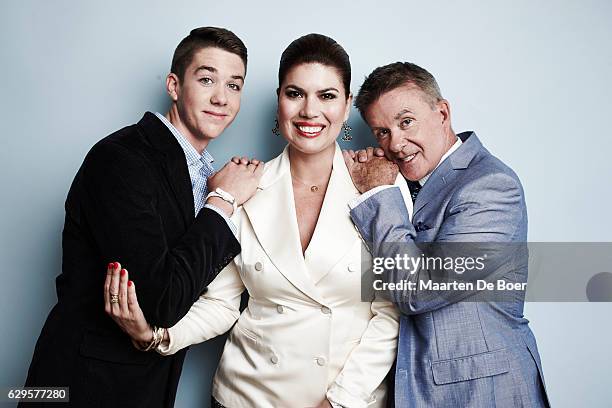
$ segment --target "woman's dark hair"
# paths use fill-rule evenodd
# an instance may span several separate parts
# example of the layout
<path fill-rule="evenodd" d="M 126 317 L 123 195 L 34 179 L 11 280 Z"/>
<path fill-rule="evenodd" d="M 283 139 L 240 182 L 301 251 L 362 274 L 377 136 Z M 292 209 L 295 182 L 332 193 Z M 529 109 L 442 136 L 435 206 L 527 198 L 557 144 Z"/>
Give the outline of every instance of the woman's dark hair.
<path fill-rule="evenodd" d="M 304 63 L 317 63 L 337 69 L 342 81 L 346 97 L 347 99 L 350 93 L 351 69 L 349 57 L 345 50 L 336 41 L 329 37 L 319 34 L 312 33 L 301 37 L 293 41 L 284 51 L 281 56 L 278 75 L 279 83 L 280 87 L 289 71 L 293 68 Z"/>
<path fill-rule="evenodd" d="M 177 75 L 180 81 L 182 81 L 187 68 L 192 61 L 194 54 L 203 48 L 212 47 L 221 49 L 234 54 L 240 57 L 244 65 L 246 73 L 247 61 L 247 49 L 241 39 L 232 32 L 224 28 L 212 27 L 201 27 L 192 30 L 189 35 L 182 40 L 178 45 L 174 53 L 171 66 L 171 72 Z"/>

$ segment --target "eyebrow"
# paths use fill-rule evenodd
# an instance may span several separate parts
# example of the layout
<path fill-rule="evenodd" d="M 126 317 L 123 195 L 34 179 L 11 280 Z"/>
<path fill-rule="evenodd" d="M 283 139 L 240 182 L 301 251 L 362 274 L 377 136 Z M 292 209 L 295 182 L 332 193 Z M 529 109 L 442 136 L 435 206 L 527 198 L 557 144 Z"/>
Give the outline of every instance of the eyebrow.
<path fill-rule="evenodd" d="M 204 70 L 214 73 L 217 73 L 217 69 L 215 67 L 204 65 L 202 65 L 198 67 L 194 72 L 197 74 L 199 71 Z"/>
<path fill-rule="evenodd" d="M 399 120 L 404 114 L 409 113 L 414 114 L 413 112 L 408 109 L 403 109 L 395 115 L 394 120 Z M 373 131 L 378 130 L 388 130 L 388 128 L 384 127 L 371 127 L 372 132 Z"/>
<path fill-rule="evenodd" d="M 212 73 L 218 73 L 218 70 L 214 67 L 213 66 L 201 65 L 195 70 L 195 74 L 202 70 L 208 71 Z M 244 77 L 240 75 L 232 75 L 231 78 L 237 80 L 241 80 L 244 84 Z"/>
<path fill-rule="evenodd" d="M 323 93 L 331 91 L 334 91 L 339 93 L 338 89 L 331 87 L 329 88 L 327 88 L 319 91 L 317 92 Z"/>
<path fill-rule="evenodd" d="M 338 89 L 331 87 L 330 88 L 326 88 L 322 90 L 316 91 L 319 93 L 323 93 L 331 91 L 335 91 L 339 93 Z M 290 84 L 285 87 L 287 88 L 293 88 L 301 92 L 302 92 L 306 93 L 307 92 L 303 89 L 295 85 L 291 84 Z"/>
<path fill-rule="evenodd" d="M 394 118 L 395 120 L 399 120 L 404 114 L 409 113 L 413 114 L 414 113 L 407 109 L 402 109 Z"/>

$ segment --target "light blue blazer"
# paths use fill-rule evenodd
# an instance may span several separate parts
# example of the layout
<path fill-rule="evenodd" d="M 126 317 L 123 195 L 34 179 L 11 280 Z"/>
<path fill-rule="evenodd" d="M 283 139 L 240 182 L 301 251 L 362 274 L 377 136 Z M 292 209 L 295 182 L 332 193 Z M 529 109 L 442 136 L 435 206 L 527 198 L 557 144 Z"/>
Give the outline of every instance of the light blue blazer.
<path fill-rule="evenodd" d="M 395 376 L 395 407 L 548 407 L 541 364 L 535 338 L 523 316 L 524 290 L 513 291 L 510 301 L 476 301 L 477 292 L 450 292 L 442 296 L 419 291 L 418 285 L 414 290 L 394 291 L 394 300 L 402 313 Z M 422 242 L 452 242 L 527 243 L 527 213 L 522 186 L 516 174 L 486 150 L 472 131 L 458 135 L 464 143 L 435 169 L 417 197 L 411 221 L 399 188 L 385 189 L 371 196 L 351 211 L 351 218 L 374 253 L 382 251 L 382 242 L 401 241 L 416 252 L 422 252 L 416 245 Z M 498 277 L 511 282 L 527 282 L 527 263 L 507 263 Z M 396 270 L 383 275 L 387 281 L 416 280 L 419 275 Z"/>

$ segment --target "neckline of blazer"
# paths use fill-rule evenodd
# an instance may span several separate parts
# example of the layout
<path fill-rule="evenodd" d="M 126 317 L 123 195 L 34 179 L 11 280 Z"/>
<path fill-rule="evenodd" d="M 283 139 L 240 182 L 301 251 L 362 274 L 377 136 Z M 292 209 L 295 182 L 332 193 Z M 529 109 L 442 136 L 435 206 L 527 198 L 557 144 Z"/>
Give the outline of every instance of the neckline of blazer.
<path fill-rule="evenodd" d="M 262 248 L 275 267 L 299 290 L 314 300 L 325 306 L 326 302 L 317 286 L 356 243 L 358 236 L 350 218 L 348 202 L 359 195 L 353 184 L 343 159 L 339 146 L 336 143 L 330 180 L 312 238 L 303 256 L 300 242 L 290 169 L 288 145 L 279 156 L 267 163 L 260 184 L 261 191 L 244 204 L 244 209 Z"/>

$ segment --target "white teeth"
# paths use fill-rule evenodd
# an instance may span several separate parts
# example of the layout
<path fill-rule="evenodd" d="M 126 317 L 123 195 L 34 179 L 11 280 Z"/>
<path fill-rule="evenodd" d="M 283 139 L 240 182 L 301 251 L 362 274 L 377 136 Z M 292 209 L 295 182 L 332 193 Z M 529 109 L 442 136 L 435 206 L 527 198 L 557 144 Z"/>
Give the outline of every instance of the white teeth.
<path fill-rule="evenodd" d="M 416 155 L 416 153 L 411 155 L 406 157 L 407 158 L 402 159 L 402 161 L 407 162 L 411 161 Z"/>
<path fill-rule="evenodd" d="M 315 127 L 303 126 L 298 126 L 298 129 L 303 132 L 306 133 L 316 133 L 320 132 L 323 128 L 322 126 Z"/>

